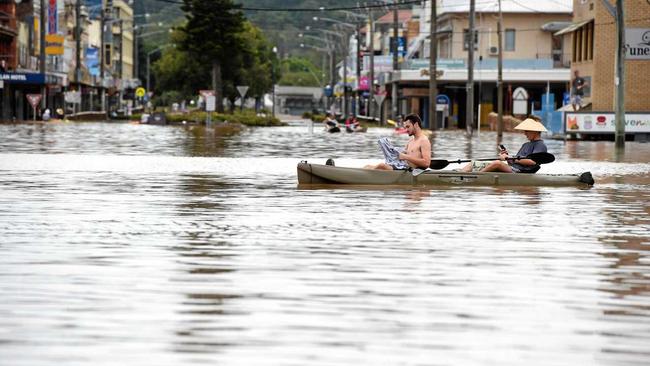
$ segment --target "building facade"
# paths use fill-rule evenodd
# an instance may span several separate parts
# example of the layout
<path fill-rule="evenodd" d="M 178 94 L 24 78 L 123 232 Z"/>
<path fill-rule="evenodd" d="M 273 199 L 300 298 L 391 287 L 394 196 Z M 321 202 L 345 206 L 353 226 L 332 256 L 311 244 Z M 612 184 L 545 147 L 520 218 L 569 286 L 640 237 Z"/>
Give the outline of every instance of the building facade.
<path fill-rule="evenodd" d="M 540 1 L 523 6 L 518 2 L 502 1 L 503 76 L 505 86 L 504 111 L 512 114 L 514 101 L 513 92 L 519 88 L 524 88 L 528 96 L 526 114 L 532 113 L 534 108 L 539 109 L 542 98 L 549 88 L 553 109 L 561 106 L 570 81 L 570 52 L 572 48 L 571 36 L 553 34 L 572 23 L 572 2 L 568 0 Z M 466 91 L 468 76 L 469 16 L 469 2 L 456 0 L 437 0 L 437 45 L 438 93 L 449 104 L 445 107 L 450 118 L 438 122 L 438 128 L 465 127 Z M 481 123 L 487 127 L 488 114 L 496 110 L 497 94 L 497 60 L 499 52 L 497 29 L 498 13 L 498 0 L 477 2 L 475 15 L 474 56 L 474 127 Z M 417 113 L 423 116 L 428 127 L 429 66 L 431 10 L 429 1 L 422 6 L 414 8 L 414 20 L 419 20 L 420 30 L 417 38 L 409 40 L 408 56 L 398 72 L 393 73 L 386 83 L 386 89 L 398 87 L 400 113 Z"/>
<path fill-rule="evenodd" d="M 77 0 L 50 0 L 45 2 L 45 21 L 41 22 L 40 0 L 0 0 L 0 98 L 0 120 L 25 120 L 40 116 L 46 108 L 53 112 L 60 108 L 67 113 L 105 110 L 110 106 L 117 110 L 124 107 L 124 89 L 138 84 L 133 77 L 134 62 L 133 21 L 133 10 L 127 2 L 121 0 L 113 1 L 108 0 L 95 4 L 87 3 L 77 4 Z M 28 102 L 27 94 L 41 94 L 41 101 L 35 111 Z M 117 52 L 100 53 L 101 34 L 107 34 L 108 50 L 117 50 Z M 106 10 L 106 32 L 102 32 L 99 18 L 103 6 Z M 98 73 L 101 56 L 107 56 L 104 78 Z M 108 90 L 113 92 L 113 100 L 102 98 Z M 80 30 L 79 42 L 77 42 L 77 23 Z M 43 39 L 45 47 L 40 47 Z M 41 66 L 41 59 L 46 60 Z"/>
<path fill-rule="evenodd" d="M 601 0 L 574 0 L 573 4 L 574 8 L 573 25 L 559 32 L 570 35 L 573 41 L 571 64 L 572 76 L 576 70 L 589 83 L 583 103 L 587 110 L 612 112 L 615 107 L 615 62 L 617 35 L 615 19 Z M 650 3 L 646 0 L 625 0 L 624 5 L 626 40 L 625 83 L 625 112 L 650 112 L 650 100 L 648 90 L 650 83 Z M 613 6 L 617 1 L 611 1 Z"/>

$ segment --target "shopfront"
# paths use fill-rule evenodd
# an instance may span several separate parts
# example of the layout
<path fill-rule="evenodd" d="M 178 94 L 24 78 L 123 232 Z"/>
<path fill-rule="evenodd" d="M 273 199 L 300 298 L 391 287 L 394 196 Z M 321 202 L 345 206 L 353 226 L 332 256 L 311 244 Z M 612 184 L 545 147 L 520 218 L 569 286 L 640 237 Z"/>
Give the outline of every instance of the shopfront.
<path fill-rule="evenodd" d="M 0 74 L 0 79 L 2 86 L 0 90 L 0 99 L 2 102 L 0 106 L 0 120 L 6 121 L 19 120 L 17 121 L 32 119 L 34 116 L 32 107 L 28 103 L 26 94 L 40 94 L 44 86 L 60 84 L 57 77 L 49 74 L 10 72 L 4 72 Z M 41 112 L 40 107 L 37 111 L 37 119 Z M 44 101 L 41 106 L 45 104 Z"/>

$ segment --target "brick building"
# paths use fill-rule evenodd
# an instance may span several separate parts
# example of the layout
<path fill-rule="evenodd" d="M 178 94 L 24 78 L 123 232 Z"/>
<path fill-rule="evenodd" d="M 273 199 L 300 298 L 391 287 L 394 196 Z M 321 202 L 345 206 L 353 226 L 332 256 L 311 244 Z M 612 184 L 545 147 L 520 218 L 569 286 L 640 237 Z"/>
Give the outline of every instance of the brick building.
<path fill-rule="evenodd" d="M 557 33 L 562 34 L 571 33 L 573 41 L 571 69 L 573 74 L 575 70 L 579 71 L 581 77 L 585 78 L 589 84 L 584 101 L 585 107 L 594 111 L 613 111 L 615 107 L 615 62 L 617 34 L 615 20 L 601 0 L 574 0 L 573 25 Z M 648 89 L 650 82 L 650 3 L 646 0 L 626 0 L 624 4 L 627 51 L 625 65 L 625 112 L 650 112 L 650 101 Z M 609 2 L 615 7 L 615 1 Z"/>

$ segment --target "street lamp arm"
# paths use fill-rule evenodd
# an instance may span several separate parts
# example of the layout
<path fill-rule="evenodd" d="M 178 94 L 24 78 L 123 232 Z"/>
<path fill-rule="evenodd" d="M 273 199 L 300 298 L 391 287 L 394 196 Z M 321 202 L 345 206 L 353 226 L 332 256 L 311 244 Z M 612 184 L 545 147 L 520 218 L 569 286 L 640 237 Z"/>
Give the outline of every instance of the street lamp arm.
<path fill-rule="evenodd" d="M 330 18 L 318 17 L 313 17 L 314 22 L 315 21 L 317 21 L 321 20 L 339 24 L 344 26 L 349 27 L 353 29 L 356 29 L 356 26 L 353 24 L 345 22 Z"/>

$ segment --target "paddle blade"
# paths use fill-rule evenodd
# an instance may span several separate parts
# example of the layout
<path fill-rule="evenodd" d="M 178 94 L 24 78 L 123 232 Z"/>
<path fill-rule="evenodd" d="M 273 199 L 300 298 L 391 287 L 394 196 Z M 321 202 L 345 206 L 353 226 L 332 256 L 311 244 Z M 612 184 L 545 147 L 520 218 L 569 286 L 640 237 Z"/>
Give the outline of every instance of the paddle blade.
<path fill-rule="evenodd" d="M 545 164 L 553 162 L 555 159 L 554 155 L 544 152 L 540 152 L 542 153 L 537 153 L 531 154 L 525 158 L 535 161 L 538 164 Z"/>
<path fill-rule="evenodd" d="M 450 162 L 447 160 L 431 160 L 429 167 L 436 170 L 442 169 L 448 166 Z"/>

